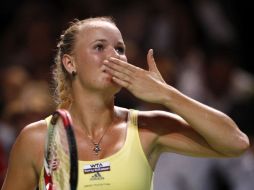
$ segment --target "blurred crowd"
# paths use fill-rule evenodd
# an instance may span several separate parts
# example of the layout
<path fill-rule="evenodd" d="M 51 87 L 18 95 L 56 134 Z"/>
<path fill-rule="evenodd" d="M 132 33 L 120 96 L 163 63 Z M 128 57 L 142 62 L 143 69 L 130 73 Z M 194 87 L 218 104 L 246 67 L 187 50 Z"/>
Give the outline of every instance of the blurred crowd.
<path fill-rule="evenodd" d="M 230 115 L 250 138 L 252 143 L 254 136 L 254 78 L 249 61 L 246 57 L 247 49 L 244 42 L 242 18 L 237 11 L 238 6 L 237 1 L 201 0 L 150 0 L 144 1 L 124 0 L 120 1 L 114 0 L 79 0 L 75 1 L 67 0 L 42 1 L 23 0 L 19 1 L 9 1 L 1 4 L 1 21 L 0 52 L 1 56 L 0 73 L 0 187 L 5 175 L 10 149 L 21 129 L 29 123 L 44 118 L 56 108 L 53 99 L 54 90 L 51 79 L 51 71 L 54 64 L 54 56 L 56 44 L 62 31 L 76 18 L 81 19 L 93 16 L 113 16 L 121 31 L 127 47 L 128 62 L 146 69 L 146 54 L 149 48 L 153 48 L 155 52 L 155 57 L 158 67 L 166 82 L 193 98 L 220 110 Z M 209 159 L 193 158 L 171 154 L 164 154 L 157 165 L 154 182 L 156 190 L 251 190 L 254 186 L 254 152 L 253 147 L 241 157 L 232 159 Z M 144 110 L 151 109 L 166 109 L 159 105 L 142 102 L 136 99 L 127 91 L 123 89 L 116 97 L 116 105 Z"/>

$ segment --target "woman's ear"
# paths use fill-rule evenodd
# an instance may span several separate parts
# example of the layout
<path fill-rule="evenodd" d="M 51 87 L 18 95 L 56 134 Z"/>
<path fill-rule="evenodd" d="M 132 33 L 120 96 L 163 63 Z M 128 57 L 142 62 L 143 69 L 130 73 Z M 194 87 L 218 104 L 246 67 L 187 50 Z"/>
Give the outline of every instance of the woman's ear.
<path fill-rule="evenodd" d="M 76 67 L 73 57 L 67 54 L 64 54 L 62 58 L 62 62 L 64 67 L 65 67 L 66 70 L 69 74 L 76 73 Z"/>

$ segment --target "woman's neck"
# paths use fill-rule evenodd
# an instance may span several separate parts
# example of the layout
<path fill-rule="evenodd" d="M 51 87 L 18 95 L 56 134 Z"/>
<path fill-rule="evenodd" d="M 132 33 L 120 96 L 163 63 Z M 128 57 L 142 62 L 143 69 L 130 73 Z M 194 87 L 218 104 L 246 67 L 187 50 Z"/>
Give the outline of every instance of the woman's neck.
<path fill-rule="evenodd" d="M 112 124 L 116 117 L 115 111 L 114 108 L 114 97 L 110 98 L 100 97 L 99 95 L 97 96 L 93 96 L 83 95 L 83 97 L 75 97 L 70 108 L 70 113 L 73 119 L 73 124 L 77 127 L 82 130 L 88 135 L 92 137 L 94 137 L 98 136 L 108 127 Z"/>

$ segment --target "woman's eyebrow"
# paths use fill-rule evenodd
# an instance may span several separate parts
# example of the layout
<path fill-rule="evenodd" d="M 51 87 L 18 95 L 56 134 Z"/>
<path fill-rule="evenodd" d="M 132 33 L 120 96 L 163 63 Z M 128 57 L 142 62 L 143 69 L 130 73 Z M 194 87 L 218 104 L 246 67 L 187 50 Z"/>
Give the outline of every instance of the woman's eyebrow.
<path fill-rule="evenodd" d="M 104 42 L 104 43 L 108 41 L 105 39 L 97 39 L 95 40 L 94 40 L 88 44 L 93 44 L 97 42 Z M 124 42 L 123 41 L 119 41 L 118 40 L 117 45 L 120 45 L 124 47 L 125 48 L 126 47 Z"/>
<path fill-rule="evenodd" d="M 93 41 L 89 43 L 92 44 L 98 42 L 106 42 L 108 40 L 104 39 L 95 39 L 97 40 L 93 40 Z"/>
<path fill-rule="evenodd" d="M 118 43 L 117 44 L 125 46 L 125 43 L 122 41 L 118 41 Z"/>

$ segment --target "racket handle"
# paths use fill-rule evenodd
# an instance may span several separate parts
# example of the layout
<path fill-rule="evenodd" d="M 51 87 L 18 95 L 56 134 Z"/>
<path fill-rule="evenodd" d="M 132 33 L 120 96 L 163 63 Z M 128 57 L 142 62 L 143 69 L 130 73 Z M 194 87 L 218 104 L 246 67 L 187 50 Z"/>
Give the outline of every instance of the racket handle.
<path fill-rule="evenodd" d="M 46 190 L 53 190 L 52 177 L 52 176 L 47 174 L 46 169 L 44 169 L 44 177 Z"/>

